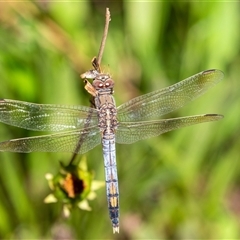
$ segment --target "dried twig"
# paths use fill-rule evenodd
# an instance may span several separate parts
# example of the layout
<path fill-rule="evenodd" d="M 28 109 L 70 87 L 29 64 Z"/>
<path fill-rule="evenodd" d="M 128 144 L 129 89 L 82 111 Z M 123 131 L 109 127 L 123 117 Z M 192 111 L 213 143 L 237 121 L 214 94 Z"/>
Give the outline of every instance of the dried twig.
<path fill-rule="evenodd" d="M 103 53 L 105 45 L 108 32 L 109 22 L 111 21 L 109 8 L 106 8 L 106 9 L 105 26 L 102 39 L 98 55 L 96 59 L 95 59 L 96 61 L 93 60 L 95 65 L 96 65 L 95 67 L 100 73 L 100 66 Z"/>

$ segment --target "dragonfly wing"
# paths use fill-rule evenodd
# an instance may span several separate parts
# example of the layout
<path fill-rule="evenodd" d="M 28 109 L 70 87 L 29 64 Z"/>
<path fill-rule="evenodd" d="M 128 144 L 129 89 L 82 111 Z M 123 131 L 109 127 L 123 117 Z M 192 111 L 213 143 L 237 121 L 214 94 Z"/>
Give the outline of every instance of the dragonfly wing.
<path fill-rule="evenodd" d="M 116 134 L 116 142 L 122 144 L 131 144 L 140 140 L 148 138 L 155 137 L 161 134 L 180 128 L 185 127 L 196 124 L 205 122 L 216 121 L 222 119 L 223 117 L 222 115 L 214 114 L 206 114 L 204 115 L 200 115 L 192 116 L 177 118 L 165 119 L 153 121 L 137 122 L 120 122 Z"/>
<path fill-rule="evenodd" d="M 223 73 L 219 70 L 208 70 L 199 73 L 188 78 L 171 86 L 137 97 L 118 107 L 118 120 L 125 122 L 141 121 L 156 118 L 168 113 L 183 106 L 187 103 L 191 101 L 200 96 L 220 81 L 224 77 Z"/>
<path fill-rule="evenodd" d="M 26 152 L 24 153 L 33 152 L 70 152 L 75 153 L 82 154 L 88 151 L 98 145 L 101 141 L 101 136 L 99 128 L 95 126 L 95 127 L 88 128 L 80 130 L 77 130 L 60 133 L 50 135 L 46 135 L 33 137 L 23 138 L 6 141 L 0 143 L 0 151 L 19 152 Z"/>
<path fill-rule="evenodd" d="M 2 99 L 0 102 L 0 122 L 19 127 L 31 130 L 40 131 L 54 131 L 71 130 L 80 129 L 85 127 L 89 127 L 97 124 L 97 113 L 96 109 L 91 108 L 83 106 L 76 106 L 44 104 L 38 104 L 20 101 L 10 100 L 6 99 Z"/>

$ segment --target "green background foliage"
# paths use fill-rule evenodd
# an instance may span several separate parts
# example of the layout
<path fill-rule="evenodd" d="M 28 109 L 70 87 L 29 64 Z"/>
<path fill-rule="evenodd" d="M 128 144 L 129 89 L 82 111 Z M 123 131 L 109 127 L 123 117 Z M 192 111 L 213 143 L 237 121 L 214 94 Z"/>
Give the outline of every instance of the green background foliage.
<path fill-rule="evenodd" d="M 5 98 L 40 103 L 88 105 L 89 95 L 85 92 L 83 83 L 78 76 L 91 68 L 91 60 L 98 52 L 105 21 L 105 8 L 109 6 L 111 13 L 110 29 L 102 62 L 103 70 L 110 73 L 115 81 L 115 95 L 117 106 L 134 97 L 168 86 L 203 70 L 215 68 L 222 70 L 225 75 L 224 80 L 203 96 L 179 110 L 171 113 L 169 117 L 175 117 L 206 113 L 219 113 L 225 116 L 223 120 L 213 123 L 206 123 L 182 129 L 130 145 L 117 145 L 117 155 L 120 189 L 120 235 L 113 235 L 108 213 L 104 187 L 98 191 L 96 199 L 90 203 L 93 211 L 86 212 L 76 209 L 68 220 L 61 218 L 61 204 L 44 204 L 43 199 L 51 192 L 44 177 L 47 172 L 57 173 L 60 166 L 58 161 L 68 162 L 71 153 L 34 153 L 28 154 L 0 153 L 0 238 L 13 239 L 68 239 L 136 239 L 140 238 L 171 239 L 213 239 L 240 238 L 240 190 L 239 186 L 240 180 L 240 129 L 239 125 L 240 107 L 239 81 L 240 71 L 240 18 L 238 2 L 171 2 L 163 1 L 155 2 L 121 1 L 112 2 L 86 1 L 60 2 L 27 1 L 23 2 L 0 2 L 0 98 Z M 96 180 L 104 180 L 103 160 L 100 145 L 86 154 L 89 168 L 94 171 Z M 32 136 L 39 133 L 0 124 L 0 140 Z"/>

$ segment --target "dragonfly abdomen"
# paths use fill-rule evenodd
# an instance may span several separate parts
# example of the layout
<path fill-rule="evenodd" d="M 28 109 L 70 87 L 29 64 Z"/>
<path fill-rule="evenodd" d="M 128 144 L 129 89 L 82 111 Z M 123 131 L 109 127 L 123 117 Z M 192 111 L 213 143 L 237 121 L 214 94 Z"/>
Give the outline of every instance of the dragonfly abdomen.
<path fill-rule="evenodd" d="M 108 206 L 110 218 L 112 222 L 113 230 L 114 233 L 119 231 L 119 194 L 118 185 L 117 166 L 116 162 L 115 145 L 115 139 L 114 135 L 104 135 L 102 141 L 103 149 L 104 161 L 105 173 L 106 187 Z"/>

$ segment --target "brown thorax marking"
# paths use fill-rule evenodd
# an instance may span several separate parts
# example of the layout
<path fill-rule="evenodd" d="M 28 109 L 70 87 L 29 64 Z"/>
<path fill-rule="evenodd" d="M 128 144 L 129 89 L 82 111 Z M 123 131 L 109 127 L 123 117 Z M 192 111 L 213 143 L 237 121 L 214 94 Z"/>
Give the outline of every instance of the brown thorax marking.
<path fill-rule="evenodd" d="M 117 112 L 115 102 L 112 95 L 113 93 L 114 82 L 111 78 L 109 74 L 100 73 L 96 70 L 91 70 L 81 75 L 82 78 L 84 78 L 85 84 L 85 88 L 89 94 L 90 93 L 94 98 L 95 106 L 98 111 L 99 121 L 99 126 L 103 135 L 105 135 L 114 134 L 118 124 L 116 114 L 117 116 Z M 86 79 L 91 79 L 93 80 L 92 84 Z"/>
<path fill-rule="evenodd" d="M 102 104 L 99 109 L 99 126 L 101 130 L 104 134 L 114 134 L 118 124 L 116 114 L 117 116 L 117 113 L 115 105 L 113 104 L 109 101 L 109 102 Z"/>

